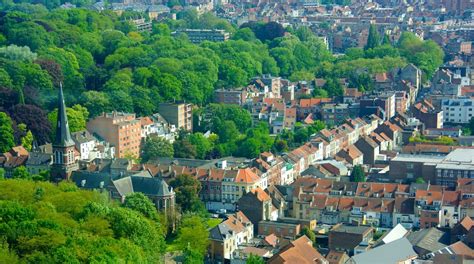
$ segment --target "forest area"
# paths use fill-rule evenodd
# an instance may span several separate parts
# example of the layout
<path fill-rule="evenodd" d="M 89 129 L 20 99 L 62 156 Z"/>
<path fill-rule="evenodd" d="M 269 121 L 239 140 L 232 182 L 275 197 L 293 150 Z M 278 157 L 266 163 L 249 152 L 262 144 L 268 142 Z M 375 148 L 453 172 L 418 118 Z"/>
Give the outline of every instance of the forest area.
<path fill-rule="evenodd" d="M 178 20 L 153 21 L 153 33 L 138 33 L 135 27 L 111 11 L 97 12 L 86 9 L 48 9 L 42 5 L 21 4 L 5 4 L 0 19 L 0 110 L 6 114 L 2 118 L 2 127 L 13 126 L 13 132 L 6 129 L 2 132 L 8 136 L 0 142 L 0 149 L 5 150 L 24 141 L 30 142 L 32 136 L 40 145 L 49 142 L 53 133 L 56 94 L 54 90 L 62 83 L 65 91 L 69 119 L 72 132 L 83 130 L 88 119 L 109 111 L 135 112 L 140 117 L 157 112 L 159 103 L 184 100 L 197 106 L 198 112 L 220 110 L 219 116 L 225 116 L 228 111 L 239 111 L 225 107 L 210 107 L 214 90 L 218 88 L 237 88 L 247 85 L 251 78 L 265 74 L 283 77 L 295 81 L 323 78 L 327 81 L 323 89 L 316 89 L 312 96 L 319 97 L 341 96 L 343 90 L 337 79 L 347 78 L 352 86 L 364 90 L 372 89 L 370 74 L 382 72 L 411 63 L 421 68 L 426 76 L 432 75 L 437 66 L 442 63 L 443 51 L 432 41 L 422 41 L 412 33 L 404 32 L 397 43 L 391 43 L 386 36 L 379 36 L 375 27 L 370 30 L 369 42 L 365 48 L 351 48 L 342 56 L 335 57 L 317 36 L 307 27 L 285 28 L 276 23 L 246 23 L 239 28 L 209 13 L 198 16 L 194 10 L 186 10 L 177 14 Z M 226 120 L 234 123 L 238 131 L 231 125 L 228 132 L 220 132 L 219 136 L 206 144 L 213 146 L 195 155 L 191 142 L 200 140 L 201 136 L 184 135 L 174 150 L 178 157 L 219 157 L 231 154 L 250 157 L 259 151 L 272 149 L 273 144 L 262 126 L 263 135 L 249 137 L 258 127 L 250 131 L 237 120 Z M 231 40 L 224 42 L 205 42 L 199 45 L 191 44 L 184 34 L 173 37 L 171 32 L 184 28 L 213 28 L 224 29 L 232 34 Z M 182 146 L 191 148 L 190 155 L 179 155 Z M 211 132 L 218 134 L 218 122 L 211 127 Z M 255 145 L 255 138 L 265 137 L 262 144 Z M 240 116 L 245 119 L 250 118 L 245 110 Z M 249 147 L 238 149 L 232 145 L 244 145 Z M 226 139 L 241 139 L 233 143 Z"/>

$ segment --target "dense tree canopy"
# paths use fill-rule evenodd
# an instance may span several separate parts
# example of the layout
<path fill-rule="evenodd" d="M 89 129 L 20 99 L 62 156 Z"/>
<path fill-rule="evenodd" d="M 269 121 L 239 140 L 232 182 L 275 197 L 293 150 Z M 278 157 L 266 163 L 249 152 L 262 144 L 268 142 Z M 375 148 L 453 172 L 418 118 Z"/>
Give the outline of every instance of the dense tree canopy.
<path fill-rule="evenodd" d="M 13 147 L 15 146 L 14 137 L 14 132 L 12 126 L 12 121 L 11 119 L 6 113 L 0 112 L 0 153 L 3 153 L 8 151 Z"/>
<path fill-rule="evenodd" d="M 139 213 L 127 208 L 121 208 L 107 202 L 102 195 L 96 192 L 78 190 L 75 186 L 68 183 L 62 183 L 55 185 L 44 182 L 37 182 L 22 180 L 2 180 L 0 184 L 0 231 L 5 239 L 0 247 L 0 262 L 9 263 L 5 260 L 19 260 L 30 263 L 86 263 L 95 262 L 118 263 L 123 262 L 146 263 L 158 263 L 164 250 L 164 242 L 159 223 Z"/>
<path fill-rule="evenodd" d="M 143 162 L 147 162 L 147 161 L 155 159 L 159 157 L 173 157 L 174 153 L 173 145 L 167 140 L 161 137 L 155 136 L 152 136 L 148 137 L 143 147 L 142 153 L 141 156 Z"/>

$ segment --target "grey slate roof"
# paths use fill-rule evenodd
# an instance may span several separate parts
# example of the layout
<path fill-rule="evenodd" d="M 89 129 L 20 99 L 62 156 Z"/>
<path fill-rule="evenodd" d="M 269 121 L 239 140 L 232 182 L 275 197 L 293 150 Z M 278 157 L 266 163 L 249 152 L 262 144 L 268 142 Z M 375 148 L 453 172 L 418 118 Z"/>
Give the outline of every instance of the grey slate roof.
<path fill-rule="evenodd" d="M 52 163 L 52 155 L 47 153 L 37 152 L 30 152 L 29 155 L 28 159 L 26 162 L 26 166 L 43 165 L 47 165 Z"/>
<path fill-rule="evenodd" d="M 96 140 L 92 134 L 86 130 L 82 130 L 84 131 L 80 131 L 72 133 L 72 137 L 74 142 L 78 144 L 80 144 Z"/>
<path fill-rule="evenodd" d="M 156 177 L 153 178 L 140 176 L 129 176 L 113 181 L 113 184 L 119 193 L 123 196 L 136 192 L 140 192 L 146 195 L 157 196 L 170 196 L 173 194 L 173 190 L 168 185 L 162 178 Z"/>
<path fill-rule="evenodd" d="M 53 145 L 58 146 L 65 147 L 74 146 L 74 142 L 72 139 L 69 128 L 64 99 L 62 84 L 60 84 L 60 86 L 58 98 L 58 107 L 57 124 L 55 140 Z"/>
<path fill-rule="evenodd" d="M 395 264 L 408 259 L 411 259 L 417 256 L 417 254 L 413 249 L 410 243 L 407 238 L 402 238 L 392 242 L 370 250 L 366 252 L 353 256 L 352 259 L 353 263 L 360 264 L 378 264 L 382 263 L 387 264 Z"/>
<path fill-rule="evenodd" d="M 221 223 L 210 230 L 210 234 L 209 238 L 213 240 L 223 241 L 226 238 L 224 237 L 228 234 L 230 235 L 232 234 L 232 230 L 226 225 L 223 223 Z"/>
<path fill-rule="evenodd" d="M 424 229 L 411 233 L 407 237 L 413 246 L 418 247 L 427 251 L 432 252 L 442 249 L 450 244 L 450 239 L 449 234 L 443 231 L 433 227 L 432 228 Z"/>
<path fill-rule="evenodd" d="M 110 174 L 106 173 L 102 173 L 83 171 L 73 171 L 72 174 L 71 179 L 78 187 L 88 189 L 98 189 L 107 188 L 111 183 L 111 178 Z"/>

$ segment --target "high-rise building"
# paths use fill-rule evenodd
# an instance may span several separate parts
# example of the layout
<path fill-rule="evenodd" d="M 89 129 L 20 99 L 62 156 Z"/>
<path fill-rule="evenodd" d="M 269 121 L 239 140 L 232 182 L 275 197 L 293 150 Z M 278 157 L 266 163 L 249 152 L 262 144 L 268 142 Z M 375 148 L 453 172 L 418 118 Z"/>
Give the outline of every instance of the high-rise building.
<path fill-rule="evenodd" d="M 62 85 L 60 85 L 59 93 L 58 98 L 58 106 L 57 123 L 56 134 L 55 139 L 52 145 L 53 155 L 53 163 L 51 169 L 51 176 L 52 180 L 58 181 L 63 180 L 67 180 L 70 176 L 73 171 L 78 169 L 78 165 L 75 159 L 75 144 L 72 138 L 70 133 L 63 94 Z"/>
<path fill-rule="evenodd" d="M 129 113 L 114 112 L 110 113 L 105 113 L 91 120 L 87 124 L 87 130 L 92 133 L 108 142 L 114 146 L 115 146 L 115 154 L 117 158 L 122 158 L 129 156 L 139 157 L 140 153 L 141 135 L 141 124 L 140 120 L 136 118 L 135 114 Z"/>
<path fill-rule="evenodd" d="M 192 120 L 193 122 L 192 113 L 192 105 L 184 103 L 161 103 L 158 110 L 159 114 L 165 118 L 170 124 L 175 125 L 175 127 L 179 129 L 181 128 L 187 131 L 192 132 Z"/>

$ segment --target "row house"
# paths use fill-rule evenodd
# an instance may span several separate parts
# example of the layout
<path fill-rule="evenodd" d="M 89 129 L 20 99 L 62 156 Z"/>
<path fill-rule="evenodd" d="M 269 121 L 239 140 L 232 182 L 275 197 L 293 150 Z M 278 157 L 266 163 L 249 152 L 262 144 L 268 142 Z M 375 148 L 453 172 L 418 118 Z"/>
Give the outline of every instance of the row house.
<path fill-rule="evenodd" d="M 445 190 L 439 186 L 430 186 L 417 188 L 413 197 L 410 185 L 375 183 L 353 183 L 335 182 L 326 179 L 300 178 L 293 185 L 293 191 L 291 200 L 287 198 L 288 203 L 292 203 L 292 209 L 288 213 L 294 218 L 310 220 L 316 220 L 320 223 L 329 224 L 335 224 L 340 222 L 366 224 L 383 227 L 392 227 L 400 224 L 408 229 L 416 227 L 424 228 L 437 227 L 452 227 L 462 218 L 467 216 L 472 217 L 474 213 L 474 198 L 470 196 L 463 196 L 467 192 Z M 462 184 L 466 181 L 460 181 L 459 190 L 466 190 Z"/>
<path fill-rule="evenodd" d="M 455 191 L 448 191 L 444 190 L 440 191 L 436 191 L 418 190 L 416 193 L 415 202 L 416 206 L 415 209 L 415 213 L 419 218 L 419 224 L 421 228 L 438 227 L 451 227 L 459 221 L 459 203 L 460 199 L 459 192 Z"/>
<path fill-rule="evenodd" d="M 337 182 L 324 179 L 302 178 L 293 183 L 294 189 L 292 201 L 293 205 L 293 209 L 291 212 L 292 217 L 303 219 L 315 219 L 319 222 L 329 224 L 335 224 L 341 222 L 365 224 L 369 224 L 377 226 L 391 227 L 394 223 L 393 216 L 396 206 L 396 198 L 401 197 L 408 196 L 409 189 L 409 185 L 373 183 L 363 183 Z M 405 214 L 405 210 L 402 211 L 399 202 L 398 207 L 398 212 Z M 399 219 L 400 222 L 405 219 Z"/>
<path fill-rule="evenodd" d="M 282 158 L 292 167 L 295 178 L 299 175 L 311 165 L 315 164 L 319 160 L 323 160 L 323 144 L 316 142 L 309 142 L 295 149 L 288 153 L 284 154 Z"/>
<path fill-rule="evenodd" d="M 322 145 L 324 159 L 334 157 L 339 151 L 357 143 L 360 139 L 362 137 L 370 134 L 378 128 L 381 121 L 381 119 L 373 115 L 368 117 L 366 121 L 360 118 L 350 119 L 346 119 L 344 123 L 331 130 L 327 129 L 321 130 L 316 136 L 311 139 L 311 141 Z M 357 146 L 359 150 L 363 151 Z M 381 130 L 382 133 L 385 130 Z"/>
<path fill-rule="evenodd" d="M 151 171 L 153 175 L 164 178 L 167 182 L 180 175 L 190 175 L 200 181 L 202 187 L 199 194 L 201 199 L 209 209 L 215 209 L 224 208 L 235 209 L 236 202 L 245 194 L 257 188 L 267 189 L 268 184 L 267 174 L 260 172 L 257 168 L 227 169 L 217 169 L 197 168 L 175 165 L 169 165 L 165 166 L 161 165 L 145 164 L 144 168 Z"/>
<path fill-rule="evenodd" d="M 276 156 L 269 152 L 262 152 L 259 157 L 253 161 L 253 166 L 259 170 L 267 175 L 268 181 L 268 185 L 288 185 L 292 183 L 295 179 L 295 175 L 294 168 L 292 164 L 284 160 L 282 157 Z"/>
<path fill-rule="evenodd" d="M 297 104 L 297 114 L 298 120 L 304 120 L 308 115 L 312 114 L 313 116 L 317 116 L 321 112 L 321 108 L 324 103 L 328 103 L 332 102 L 332 98 L 311 98 L 309 99 L 300 99 L 298 103 Z"/>

